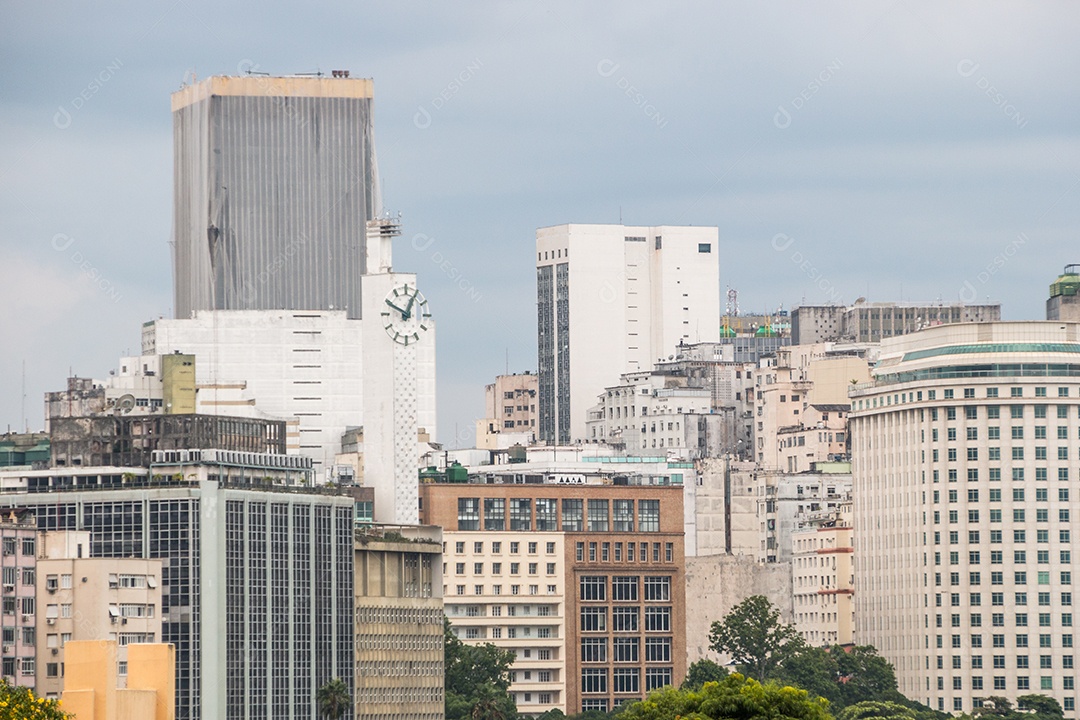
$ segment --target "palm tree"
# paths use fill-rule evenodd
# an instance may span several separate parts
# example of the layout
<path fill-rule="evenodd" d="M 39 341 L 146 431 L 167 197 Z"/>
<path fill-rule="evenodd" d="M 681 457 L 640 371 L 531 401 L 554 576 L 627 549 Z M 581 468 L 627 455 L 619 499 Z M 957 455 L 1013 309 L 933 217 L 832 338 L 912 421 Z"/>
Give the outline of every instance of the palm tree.
<path fill-rule="evenodd" d="M 317 692 L 317 700 L 320 716 L 332 720 L 339 720 L 350 707 L 352 700 L 346 684 L 339 678 L 334 678 L 320 687 Z"/>

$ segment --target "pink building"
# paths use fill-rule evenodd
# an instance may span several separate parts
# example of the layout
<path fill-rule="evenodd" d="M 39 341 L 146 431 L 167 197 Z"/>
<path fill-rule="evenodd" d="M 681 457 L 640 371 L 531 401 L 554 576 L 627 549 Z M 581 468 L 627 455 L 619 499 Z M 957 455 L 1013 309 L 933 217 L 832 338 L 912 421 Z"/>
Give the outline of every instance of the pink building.
<path fill-rule="evenodd" d="M 35 618 L 37 613 L 35 587 L 37 528 L 33 510 L 4 511 L 0 518 L 0 675 L 15 685 L 34 687 L 36 678 L 35 648 L 36 644 Z"/>

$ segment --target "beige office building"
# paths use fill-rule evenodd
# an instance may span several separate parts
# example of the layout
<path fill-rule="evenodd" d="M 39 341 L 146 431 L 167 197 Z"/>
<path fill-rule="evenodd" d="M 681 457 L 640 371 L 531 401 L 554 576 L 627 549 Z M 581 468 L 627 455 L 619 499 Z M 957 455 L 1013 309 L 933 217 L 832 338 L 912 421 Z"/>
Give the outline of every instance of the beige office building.
<path fill-rule="evenodd" d="M 1011 699 L 1034 692 L 1057 699 L 1069 717 L 1076 717 L 1073 533 L 1080 532 L 1080 324 L 1058 322 L 1003 322 L 939 326 L 883 342 L 873 381 L 853 388 L 851 422 L 854 487 L 854 533 L 860 548 L 855 572 L 857 642 L 875 646 L 895 667 L 901 693 L 939 710 L 969 713 L 991 695 Z"/>
<path fill-rule="evenodd" d="M 356 639 L 355 720 L 441 720 L 444 716 L 444 637 L 441 559 L 442 553 L 441 530 L 436 527 L 410 526 L 371 526 L 358 533 L 355 548 L 355 617 Z"/>

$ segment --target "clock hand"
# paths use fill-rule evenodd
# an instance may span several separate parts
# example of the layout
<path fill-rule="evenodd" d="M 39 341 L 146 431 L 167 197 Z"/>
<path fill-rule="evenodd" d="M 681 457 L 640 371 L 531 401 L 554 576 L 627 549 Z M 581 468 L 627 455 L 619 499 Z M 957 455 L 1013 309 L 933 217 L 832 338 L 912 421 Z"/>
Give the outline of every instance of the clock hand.
<path fill-rule="evenodd" d="M 396 310 L 402 314 L 403 319 L 408 319 L 408 312 L 395 305 L 388 299 L 384 302 L 390 307 Z"/>
<path fill-rule="evenodd" d="M 417 295 L 414 292 L 411 296 L 405 312 L 409 316 L 402 319 L 408 319 L 408 317 L 411 317 L 411 310 L 416 300 Z"/>

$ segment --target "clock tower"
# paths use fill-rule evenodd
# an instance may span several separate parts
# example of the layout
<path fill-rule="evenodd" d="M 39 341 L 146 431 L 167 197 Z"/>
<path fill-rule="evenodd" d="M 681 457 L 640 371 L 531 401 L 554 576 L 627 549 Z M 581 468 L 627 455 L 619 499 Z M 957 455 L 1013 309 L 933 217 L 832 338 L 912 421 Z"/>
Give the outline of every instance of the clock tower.
<path fill-rule="evenodd" d="M 375 520 L 382 523 L 416 524 L 419 519 L 418 469 L 419 465 L 419 435 L 421 431 L 434 435 L 434 395 L 435 325 L 429 303 L 417 287 L 415 274 L 392 272 L 387 241 L 383 246 L 381 261 L 368 267 L 380 271 L 363 276 L 362 284 L 364 431 L 363 452 L 364 484 L 375 488 Z M 384 238 L 398 229 L 396 221 L 374 220 L 368 234 L 375 232 Z"/>

